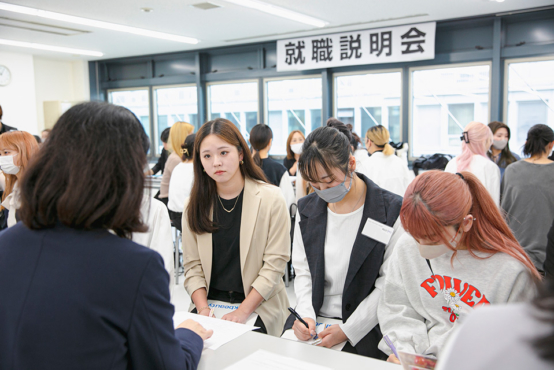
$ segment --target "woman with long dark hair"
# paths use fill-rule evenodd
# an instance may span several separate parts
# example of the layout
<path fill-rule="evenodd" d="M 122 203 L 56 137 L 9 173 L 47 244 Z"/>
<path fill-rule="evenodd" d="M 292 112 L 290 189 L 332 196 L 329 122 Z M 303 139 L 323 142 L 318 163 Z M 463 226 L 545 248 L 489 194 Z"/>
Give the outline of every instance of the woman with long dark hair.
<path fill-rule="evenodd" d="M 489 158 L 499 166 L 500 172 L 502 177 L 507 166 L 521 159 L 517 154 L 511 151 L 509 145 L 509 141 L 511 136 L 510 129 L 505 123 L 494 121 L 488 125 L 493 134 L 493 142 L 487 154 Z"/>
<path fill-rule="evenodd" d="M 468 171 L 454 174 L 434 170 L 419 175 L 407 188 L 399 217 L 407 233 L 398 242 L 389 263 L 378 312 L 379 323 L 384 335 L 388 335 L 397 350 L 419 354 L 439 356 L 445 342 L 454 331 L 474 310 L 483 305 L 528 301 L 534 298 L 540 275 L 531 261 L 512 233 L 490 195 L 478 178 Z M 378 347 L 389 355 L 389 362 L 399 362 L 389 347 L 382 341 Z"/>
<path fill-rule="evenodd" d="M 290 255 L 290 220 L 284 199 L 279 189 L 268 183 L 261 169 L 254 162 L 247 144 L 235 125 L 226 119 L 219 118 L 206 123 L 198 130 L 194 146 L 194 181 L 183 219 L 183 234 L 185 278 L 185 287 L 192 300 L 191 309 L 202 315 L 208 316 L 210 312 L 208 300 L 213 300 L 240 304 L 239 308 L 224 315 L 222 319 L 244 324 L 253 313 L 258 315 L 255 325 L 274 337 L 280 335 L 287 315 L 288 299 L 282 278 Z"/>
<path fill-rule="evenodd" d="M 507 222 L 519 242 L 524 248 L 539 271 L 544 271 L 544 264 L 546 256 L 547 235 L 554 218 L 554 191 L 552 187 L 554 180 L 554 162 L 548 158 L 554 147 L 554 132 L 548 125 L 538 124 L 529 129 L 523 152 L 527 158 L 511 164 L 506 169 L 502 183 L 502 201 L 501 206 L 506 213 Z"/>
<path fill-rule="evenodd" d="M 284 329 L 292 328 L 296 337 L 304 341 L 311 339 L 316 332 L 316 321 L 332 318 L 339 319 L 339 323 L 333 324 L 318 334 L 322 341 L 320 345 L 329 348 L 346 341 L 342 350 L 380 359 L 384 355 L 377 347 L 382 336 L 377 320 L 377 306 L 385 273 L 384 266 L 402 230 L 397 221 L 401 205 L 401 197 L 380 188 L 363 175 L 356 172 L 356 161 L 352 151 L 350 136 L 352 132 L 339 120 L 329 120 L 326 127 L 317 128 L 307 137 L 299 162 L 300 174 L 316 192 L 300 199 L 296 219 L 293 249 L 293 264 L 296 274 L 294 286 L 297 300 L 297 313 L 308 323 L 309 329 L 292 315 Z M 381 238 L 375 230 L 383 230 L 389 238 Z"/>
<path fill-rule="evenodd" d="M 174 308 L 170 303 L 169 278 L 159 254 L 129 240 L 131 233 L 146 231 L 139 212 L 145 188 L 143 170 L 147 162 L 143 143 L 148 140 L 141 124 L 133 113 L 125 108 L 106 103 L 90 102 L 74 106 L 61 116 L 48 138 L 31 163 L 21 181 L 21 222 L 0 234 L 0 369 L 70 369 L 85 368 L 108 369 L 150 369 L 173 368 L 196 369 L 203 347 L 203 340 L 212 334 L 193 321 L 188 319 L 174 331 L 173 320 Z"/>

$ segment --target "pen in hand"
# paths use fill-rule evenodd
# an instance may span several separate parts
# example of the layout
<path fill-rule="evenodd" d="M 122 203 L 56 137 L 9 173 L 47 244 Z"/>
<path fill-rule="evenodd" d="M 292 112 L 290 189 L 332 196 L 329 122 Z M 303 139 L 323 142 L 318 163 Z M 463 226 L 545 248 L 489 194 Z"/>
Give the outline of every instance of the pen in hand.
<path fill-rule="evenodd" d="M 399 357 L 396 349 L 389 337 L 386 335 L 384 335 L 383 338 L 385 342 L 388 346 L 393 352 L 397 359 L 399 359 Z"/>
<path fill-rule="evenodd" d="M 295 310 L 294 308 L 290 307 L 288 309 L 296 318 L 298 320 L 303 324 L 309 329 L 309 326 L 300 316 Z M 317 333 L 314 338 L 315 339 L 317 339 Z"/>

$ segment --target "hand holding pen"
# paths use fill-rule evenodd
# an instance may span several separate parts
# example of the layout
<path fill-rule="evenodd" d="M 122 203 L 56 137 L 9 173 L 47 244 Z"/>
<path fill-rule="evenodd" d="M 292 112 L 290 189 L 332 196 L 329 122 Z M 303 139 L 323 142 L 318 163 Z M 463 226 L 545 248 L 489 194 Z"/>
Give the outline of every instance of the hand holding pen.
<path fill-rule="evenodd" d="M 315 321 L 309 318 L 301 318 L 298 314 L 293 308 L 289 308 L 289 311 L 298 319 L 294 322 L 293 329 L 295 334 L 297 338 L 301 340 L 306 341 L 313 338 L 317 336 L 315 328 L 316 328 Z"/>

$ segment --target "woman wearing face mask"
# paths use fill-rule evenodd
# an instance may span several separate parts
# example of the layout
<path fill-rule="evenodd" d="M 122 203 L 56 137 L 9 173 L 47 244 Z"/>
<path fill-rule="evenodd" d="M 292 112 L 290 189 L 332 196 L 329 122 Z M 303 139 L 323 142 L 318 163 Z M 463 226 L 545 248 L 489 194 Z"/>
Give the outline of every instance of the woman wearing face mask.
<path fill-rule="evenodd" d="M 546 256 L 547 234 L 554 218 L 554 192 L 552 188 L 554 181 L 554 162 L 548 158 L 554 147 L 554 132 L 548 125 L 538 124 L 529 129 L 523 152 L 528 157 L 511 165 L 506 169 L 502 184 L 502 200 L 501 207 L 506 213 L 507 222 L 519 242 L 523 246 L 538 269 L 543 272 Z"/>
<path fill-rule="evenodd" d="M 16 212 L 20 205 L 20 199 L 18 187 L 18 181 L 22 176 L 32 156 L 38 151 L 39 147 L 34 137 L 29 133 L 22 131 L 11 131 L 0 136 L 0 169 L 4 174 L 6 183 L 4 192 L 2 198 L 2 203 L 0 207 L 0 211 L 5 212 L 4 209 L 8 210 L 7 227 L 11 227 L 17 223 Z"/>
<path fill-rule="evenodd" d="M 298 130 L 294 130 L 289 134 L 286 145 L 287 151 L 287 155 L 283 162 L 284 166 L 289 172 L 290 176 L 296 176 L 297 170 L 298 160 L 302 151 L 302 145 L 305 140 L 304 134 Z"/>
<path fill-rule="evenodd" d="M 498 167 L 488 159 L 487 153 L 493 142 L 493 137 L 492 132 L 489 127 L 479 122 L 470 122 L 465 128 L 461 137 L 462 145 L 462 154 L 450 160 L 445 169 L 445 172 L 455 173 L 463 171 L 470 171 L 478 178 L 489 192 L 497 206 L 499 206 L 500 200 L 500 171 Z"/>
<path fill-rule="evenodd" d="M 268 153 L 271 148 L 273 136 L 271 128 L 267 125 L 261 124 L 257 124 L 251 129 L 249 141 L 254 151 L 253 156 L 254 162 L 261 168 L 269 182 L 277 186 L 280 188 L 287 203 L 287 210 L 296 201 L 293 187 L 287 170 L 282 164 L 270 158 Z"/>
<path fill-rule="evenodd" d="M 493 121 L 488 125 L 493 134 L 493 143 L 490 149 L 487 153 L 488 157 L 499 166 L 502 179 L 505 170 L 508 165 L 521 159 L 516 153 L 510 151 L 509 145 L 510 135 L 510 128 L 505 124 L 497 121 Z"/>
<path fill-rule="evenodd" d="M 383 126 L 379 125 L 369 129 L 366 134 L 366 146 L 370 155 L 365 161 L 361 172 L 382 188 L 402 196 L 410 182 L 410 176 L 408 168 L 405 162 L 396 155 L 394 150 L 389 143 L 390 137 L 389 131 Z"/>
<path fill-rule="evenodd" d="M 318 317 L 337 318 L 343 323 L 332 325 L 318 334 L 322 341 L 319 345 L 329 348 L 346 341 L 343 351 L 376 358 L 384 358 L 377 345 L 382 336 L 378 325 L 376 312 L 385 271 L 384 266 L 402 230 L 398 221 L 402 197 L 380 188 L 364 176 L 356 173 L 356 161 L 350 145 L 350 132 L 345 125 L 339 122 L 329 122 L 328 126 L 316 129 L 307 137 L 299 163 L 300 174 L 313 188 L 315 192 L 299 200 L 294 236 L 293 253 L 293 264 L 296 274 L 294 286 L 297 300 L 296 312 L 308 323 L 309 329 L 291 315 L 284 329 L 292 328 L 298 340 L 309 340 L 315 333 L 315 321 Z M 386 238 L 382 238 L 381 230 L 386 230 Z"/>
<path fill-rule="evenodd" d="M 445 342 L 456 327 L 462 323 L 472 310 L 482 305 L 531 300 L 535 294 L 535 282 L 540 280 L 540 275 L 523 249 L 518 243 L 486 189 L 475 175 L 467 171 L 455 174 L 438 171 L 429 171 L 419 176 L 408 186 L 400 214 L 402 224 L 407 233 L 398 241 L 390 261 L 378 311 L 379 323 L 384 335 L 388 335 L 397 350 L 412 353 L 439 356 Z M 399 363 L 397 358 L 382 340 L 378 348 L 390 355 L 389 361 Z"/>
<path fill-rule="evenodd" d="M 268 183 L 262 171 L 254 162 L 244 139 L 234 124 L 226 119 L 218 118 L 203 125 L 197 133 L 194 145 L 194 181 L 190 196 L 186 202 L 183 217 L 183 234 L 185 278 L 185 288 L 192 299 L 191 310 L 208 317 L 210 310 L 207 300 L 213 300 L 240 304 L 238 309 L 224 315 L 221 319 L 244 324 L 253 312 L 258 315 L 255 325 L 262 331 L 274 336 L 280 335 L 287 316 L 288 300 L 282 277 L 290 255 L 290 220 L 284 199 L 279 188 Z"/>

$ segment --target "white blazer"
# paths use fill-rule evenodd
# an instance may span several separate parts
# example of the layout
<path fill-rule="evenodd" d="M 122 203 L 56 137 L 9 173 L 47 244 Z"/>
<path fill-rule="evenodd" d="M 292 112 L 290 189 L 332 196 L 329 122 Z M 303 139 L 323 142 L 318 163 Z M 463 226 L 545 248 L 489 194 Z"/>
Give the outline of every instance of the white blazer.
<path fill-rule="evenodd" d="M 393 154 L 386 156 L 381 152 L 374 152 L 372 155 L 362 162 L 360 168 L 356 167 L 356 172 L 360 172 L 370 179 L 380 187 L 403 197 L 405 193 L 406 189 L 410 182 L 410 176 L 408 168 L 404 161 L 400 158 Z"/>

